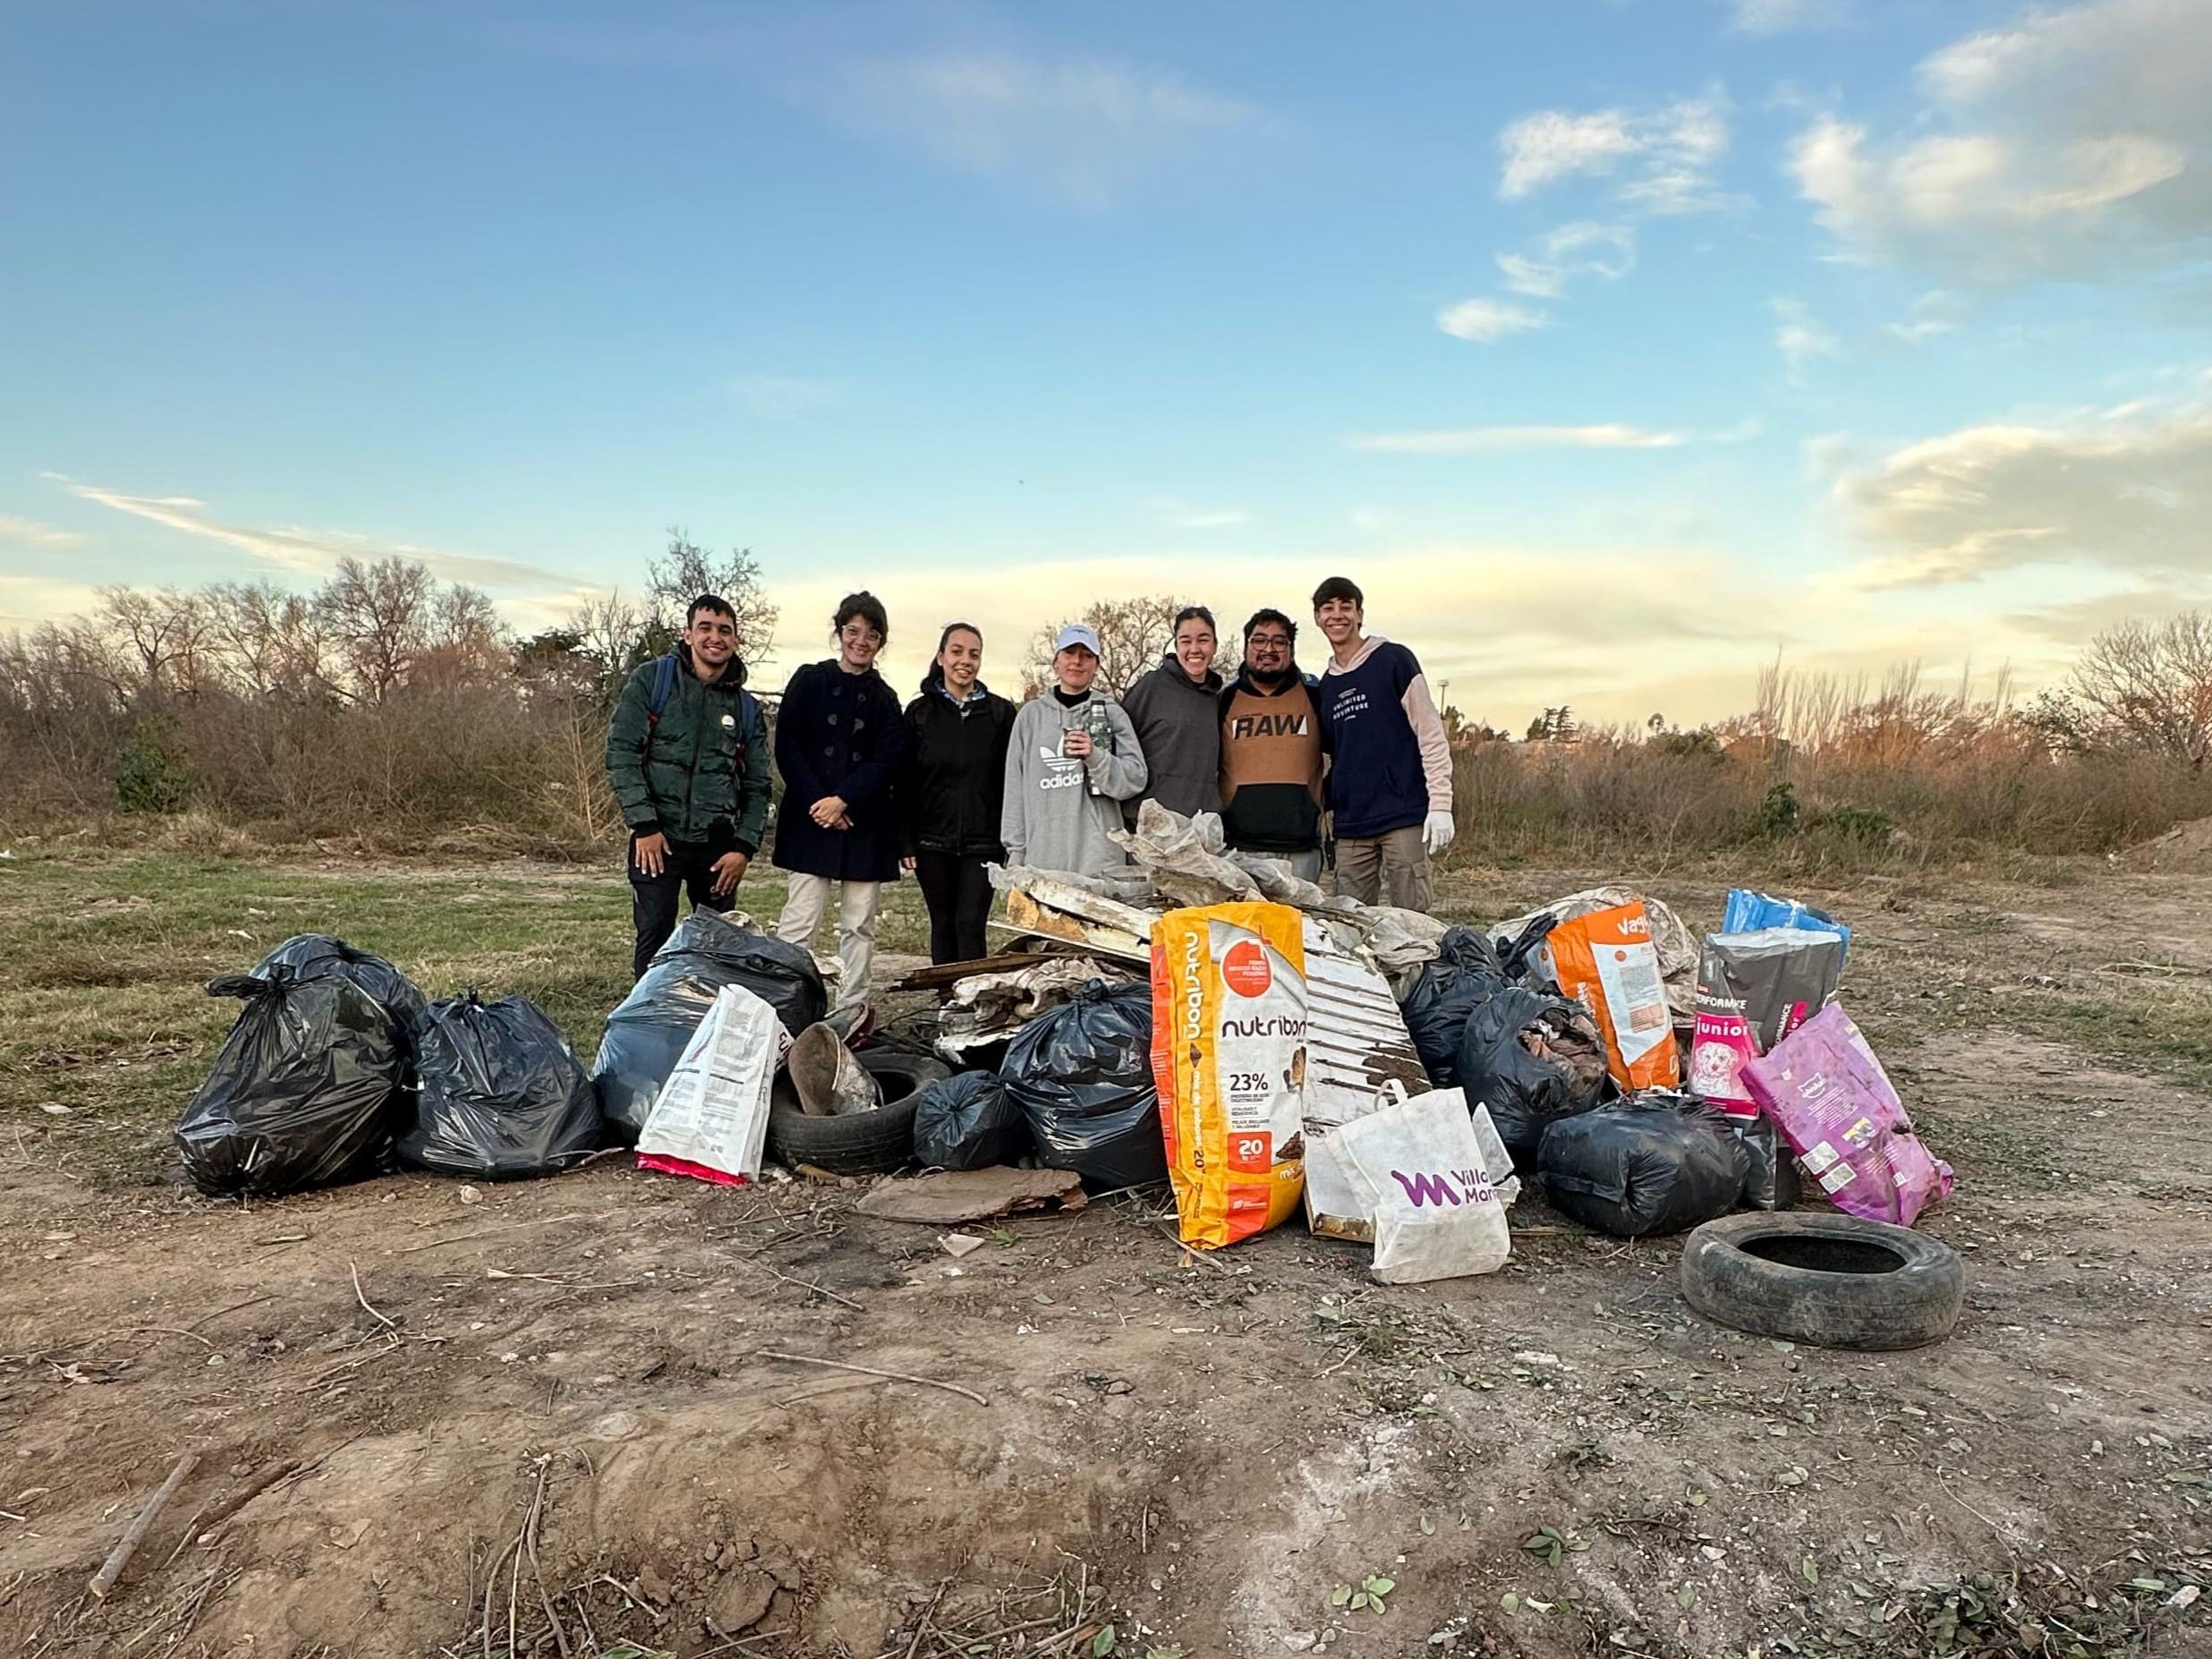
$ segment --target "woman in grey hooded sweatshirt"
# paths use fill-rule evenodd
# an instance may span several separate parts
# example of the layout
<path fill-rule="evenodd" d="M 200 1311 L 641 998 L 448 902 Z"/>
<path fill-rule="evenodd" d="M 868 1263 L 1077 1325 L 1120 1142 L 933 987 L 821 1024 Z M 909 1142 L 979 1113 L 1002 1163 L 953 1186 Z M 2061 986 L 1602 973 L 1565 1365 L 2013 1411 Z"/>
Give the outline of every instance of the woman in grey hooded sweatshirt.
<path fill-rule="evenodd" d="M 1176 614 L 1172 645 L 1159 666 L 1138 678 L 1122 700 L 1145 761 L 1148 775 L 1145 789 L 1126 809 L 1132 825 L 1142 800 L 1150 798 L 1185 816 L 1221 812 L 1221 676 L 1212 667 L 1218 645 L 1212 614 L 1204 607 L 1190 606 Z"/>
<path fill-rule="evenodd" d="M 1136 796 L 1147 783 L 1147 767 L 1127 716 L 1112 699 L 1093 686 L 1100 666 L 1096 632 L 1083 625 L 1070 625 L 1059 633 L 1053 661 L 1054 684 L 1017 711 L 1008 742 L 1001 837 L 1009 865 L 1096 875 L 1123 867 L 1128 857 L 1110 835 L 1122 826 L 1122 803 Z"/>

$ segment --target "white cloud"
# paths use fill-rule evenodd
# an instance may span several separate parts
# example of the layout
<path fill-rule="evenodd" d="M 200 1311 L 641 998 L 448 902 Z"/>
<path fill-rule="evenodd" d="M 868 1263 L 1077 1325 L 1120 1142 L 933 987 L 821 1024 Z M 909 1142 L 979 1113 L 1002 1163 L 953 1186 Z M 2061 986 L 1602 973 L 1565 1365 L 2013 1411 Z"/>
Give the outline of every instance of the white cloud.
<path fill-rule="evenodd" d="M 760 418 L 778 421 L 793 421 L 836 404 L 840 395 L 838 387 L 827 382 L 762 374 L 751 374 L 739 377 L 729 383 L 729 394 L 749 413 Z"/>
<path fill-rule="evenodd" d="M 1849 253 L 1941 272 L 1958 281 L 1997 285 L 2037 278 L 2145 274 L 2202 256 L 2212 226 L 2212 60 L 2203 0 L 2097 0 L 2066 9 L 2029 12 L 2014 25 L 1963 38 L 1923 62 L 1918 78 L 1930 106 L 1910 128 L 1886 142 L 1835 115 L 1816 121 L 1795 140 L 1791 164 L 1801 193 Z"/>
<path fill-rule="evenodd" d="M 1921 586 L 1970 580 L 1994 572 L 2035 565 L 2077 563 L 2170 580 L 2200 580 L 2212 574 L 2212 542 L 2203 532 L 2212 515 L 2212 408 L 2168 403 L 2150 412 L 2135 404 L 2123 419 L 2089 417 L 2064 425 L 1990 424 L 1970 427 L 1903 447 L 1871 465 L 1844 472 L 1833 484 L 1834 498 L 1862 540 L 1883 552 L 1852 574 L 1855 583 L 1874 587 Z"/>
<path fill-rule="evenodd" d="M 1463 455 L 1548 447 L 1598 449 L 1646 449 L 1674 447 L 1691 441 L 1690 435 L 1680 431 L 1654 430 L 1617 423 L 1575 426 L 1555 425 L 1506 426 L 1359 435 L 1348 439 L 1348 447 L 1357 450 L 1415 455 Z"/>
<path fill-rule="evenodd" d="M 1222 156 L 1229 140 L 1280 131 L 1281 123 L 1246 100 L 1193 85 L 1170 72 L 1102 57 L 1044 57 L 1012 43 L 1013 33 L 967 7 L 687 5 L 600 7 L 608 21 L 590 23 L 532 21 L 490 25 L 493 38 L 597 67 L 650 68 L 723 78 L 739 98 L 756 89 L 949 170 L 980 176 L 1022 193 L 1089 210 L 1108 207 L 1144 183 L 1186 178 L 1195 166 Z"/>
<path fill-rule="evenodd" d="M 1542 448 L 1607 449 L 1663 449 L 1697 443 L 1728 445 L 1746 441 L 1762 435 L 1764 425 L 1754 418 L 1723 430 L 1706 432 L 1680 430 L 1652 430 L 1615 422 L 1574 425 L 1498 426 L 1355 435 L 1346 440 L 1348 447 L 1360 451 L 1416 455 L 1468 455 Z"/>
<path fill-rule="evenodd" d="M 80 534 L 37 521 L 0 514 L 0 545 L 42 550 L 57 550 L 79 545 L 83 539 Z"/>
<path fill-rule="evenodd" d="M 1252 515 L 1245 509 L 1200 506 L 1176 497 L 1160 497 L 1146 501 L 1144 506 L 1161 523 L 1170 528 L 1203 531 L 1231 528 L 1250 522 Z"/>
<path fill-rule="evenodd" d="M 1637 251 L 1636 234 L 1630 226 L 1580 221 L 1557 227 L 1540 239 L 1533 254 L 1501 253 L 1495 257 L 1508 291 L 1531 297 L 1553 301 L 1563 297 L 1571 280 L 1587 276 L 1616 281 L 1634 268 Z"/>
<path fill-rule="evenodd" d="M 1486 344 L 1509 334 L 1543 328 L 1550 321 L 1547 313 L 1524 306 L 1485 298 L 1472 298 L 1441 310 L 1436 317 L 1437 328 L 1459 339 Z"/>
<path fill-rule="evenodd" d="M 1832 431 L 1816 435 L 1802 441 L 1800 448 L 1800 474 L 1807 481 L 1818 484 L 1830 484 L 1850 469 L 1861 449 L 1859 440 L 1850 432 Z"/>
<path fill-rule="evenodd" d="M 1641 147 L 1640 140 L 1629 135 L 1628 112 L 1616 107 L 1581 116 L 1553 109 L 1515 121 L 1501 132 L 1498 142 L 1506 157 L 1499 192 L 1509 200 L 1524 196 L 1544 184 L 1580 172 L 1610 173 L 1621 158 L 1636 153 Z"/>
<path fill-rule="evenodd" d="M 92 612 L 99 601 L 97 589 L 89 585 L 31 576 L 0 574 L 0 631 L 11 632 Z"/>
<path fill-rule="evenodd" d="M 1910 322 L 1893 322 L 1884 326 L 1883 335 L 1897 344 L 1916 347 L 1925 345 L 1930 340 L 1957 329 L 1961 308 L 1956 295 L 1941 289 L 1926 292 L 1916 297 Z"/>
<path fill-rule="evenodd" d="M 1580 174 L 1621 178 L 1614 192 L 1623 204 L 1653 215 L 1689 212 L 1723 205 L 1713 188 L 1712 171 L 1725 153 L 1729 140 L 1724 107 L 1716 97 L 1638 109 L 1619 106 L 1580 115 L 1560 110 L 1543 111 L 1513 122 L 1500 132 L 1498 143 L 1504 156 L 1500 196 L 1513 200 L 1563 179 Z"/>
<path fill-rule="evenodd" d="M 1253 132 L 1266 123 L 1263 112 L 1247 102 L 1190 86 L 1171 73 L 1107 62 L 1047 62 L 1010 55 L 949 54 L 857 64 L 801 97 L 843 120 L 913 147 L 949 169 L 1026 187 L 1084 208 L 1105 208 L 1141 179 L 1187 166 L 1229 136 Z"/>
<path fill-rule="evenodd" d="M 1844 0 L 1727 0 L 1732 30 L 1747 34 L 1771 35 L 1795 30 L 1836 27 L 1848 18 L 1848 7 Z"/>
<path fill-rule="evenodd" d="M 42 476 L 63 486 L 73 496 L 189 535 L 228 546 L 278 568 L 313 577 L 326 576 L 343 557 L 374 560 L 394 556 L 417 561 L 443 580 L 509 590 L 567 580 L 535 566 L 503 559 L 449 553 L 404 543 L 382 541 L 353 532 L 286 526 L 262 528 L 229 523 L 211 516 L 204 502 L 191 497 L 144 497 L 84 483 L 49 472 Z"/>
<path fill-rule="evenodd" d="M 1809 364 L 1816 359 L 1839 357 L 1842 353 L 1839 340 L 1816 319 L 1803 302 L 1791 297 L 1778 297 L 1770 302 L 1777 319 L 1775 344 L 1783 359 L 1786 375 L 1794 382 L 1801 381 Z"/>

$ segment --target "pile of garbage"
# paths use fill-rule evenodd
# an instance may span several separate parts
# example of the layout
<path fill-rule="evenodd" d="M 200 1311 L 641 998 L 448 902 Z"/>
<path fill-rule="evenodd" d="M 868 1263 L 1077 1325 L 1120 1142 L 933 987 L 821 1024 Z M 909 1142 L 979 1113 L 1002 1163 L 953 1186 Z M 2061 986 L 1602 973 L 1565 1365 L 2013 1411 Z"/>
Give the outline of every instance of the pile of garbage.
<path fill-rule="evenodd" d="M 1153 1153 L 1134 1026 L 1150 1011 L 1151 1099 L 1185 1244 L 1219 1249 L 1303 1214 L 1314 1234 L 1373 1243 L 1376 1276 L 1399 1282 L 1493 1271 L 1510 1248 L 1507 1212 L 1525 1187 L 1578 1223 L 1623 1238 L 1680 1233 L 1736 1211 L 1788 1210 L 1811 1189 L 1842 1213 L 1907 1227 L 1953 1187 L 1952 1170 L 1926 1152 L 1871 1049 L 1838 1002 L 1850 929 L 1812 906 L 1740 889 L 1731 893 L 1719 928 L 1700 937 L 1665 905 L 1620 885 L 1591 889 L 1486 928 L 1446 927 L 1423 916 L 1327 898 L 1272 861 L 1227 851 L 1211 815 L 1185 820 L 1150 803 L 1124 843 L 1134 867 L 1105 880 L 1020 869 L 993 872 L 1024 940 L 993 960 L 932 971 L 948 1008 L 939 1051 L 951 1062 L 1006 1040 L 998 1087 L 966 1085 L 926 1160 L 962 1170 L 1010 1153 L 1018 1117 L 1039 1161 L 1081 1173 L 1092 1186 L 1135 1184 Z M 1068 1110 L 1078 1098 L 1104 1102 L 1095 1119 Z"/>
<path fill-rule="evenodd" d="M 1879 1063 L 1838 1000 L 1851 932 L 1822 910 L 1745 889 L 1731 892 L 1719 929 L 1700 937 L 1663 904 L 1620 886 L 1595 888 L 1489 927 L 1448 927 L 1423 915 L 1328 897 L 1276 861 L 1227 851 L 1212 814 L 1186 819 L 1149 802 L 1124 841 L 1133 864 L 1112 878 L 994 868 L 1014 939 L 991 958 L 923 969 L 905 983 L 940 995 L 932 1046 L 860 1038 L 832 1018 L 824 963 L 732 915 L 694 912 L 613 1011 L 588 1073 L 546 1015 L 522 998 L 428 1000 L 393 963 L 322 935 L 289 940 L 251 971 L 208 985 L 246 1006 L 175 1135 L 191 1178 L 214 1195 L 275 1195 L 404 1166 L 481 1180 L 552 1175 L 611 1147 L 632 1147 L 641 1167 L 719 1183 L 756 1180 L 769 1166 L 840 1176 L 926 1171 L 869 1195 L 871 1213 L 953 1221 L 1170 1181 L 1185 1245 L 1216 1250 L 1303 1216 L 1314 1234 L 1371 1245 L 1376 1277 L 1401 1283 L 1495 1272 L 1510 1255 L 1510 1209 L 1527 1190 L 1579 1223 L 1624 1238 L 1680 1232 L 1740 1210 L 1782 1211 L 1812 1192 L 1843 1213 L 1907 1227 L 1952 1189 L 1953 1172 L 1924 1149 Z"/>
<path fill-rule="evenodd" d="M 403 1165 L 479 1180 L 549 1175 L 583 1161 L 602 1141 L 599 1093 L 565 1039 L 544 1013 L 519 996 L 485 1003 L 474 989 L 459 998 L 431 1001 L 391 962 L 328 935 L 300 935 L 285 940 L 248 973 L 212 980 L 208 993 L 244 1002 L 208 1078 L 181 1116 L 174 1138 L 186 1173 L 200 1190 L 213 1196 L 267 1196 L 362 1178 Z"/>
<path fill-rule="evenodd" d="M 249 972 L 211 981 L 208 992 L 245 1003 L 207 1079 L 182 1115 L 174 1138 L 187 1177 L 211 1197 L 273 1196 L 407 1168 L 486 1182 L 549 1176 L 578 1167 L 603 1151 L 634 1147 L 642 1166 L 716 1182 L 757 1178 L 767 1158 L 839 1176 L 889 1170 L 912 1161 L 915 1108 L 927 1086 L 951 1078 L 954 1068 L 934 1058 L 881 1046 L 855 1052 L 826 1017 L 831 998 L 821 964 L 805 951 L 754 930 L 748 917 L 697 911 L 677 928 L 608 1020 L 595 1063 L 587 1070 L 548 1015 L 518 995 L 487 1001 L 478 991 L 433 1002 L 393 963 L 328 935 L 287 940 Z"/>

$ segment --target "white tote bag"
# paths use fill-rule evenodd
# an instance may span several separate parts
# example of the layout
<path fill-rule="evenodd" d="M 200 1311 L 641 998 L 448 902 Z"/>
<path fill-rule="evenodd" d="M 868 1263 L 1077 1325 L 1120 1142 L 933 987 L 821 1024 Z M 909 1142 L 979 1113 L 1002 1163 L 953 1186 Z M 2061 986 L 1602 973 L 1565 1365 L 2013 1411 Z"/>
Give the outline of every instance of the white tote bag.
<path fill-rule="evenodd" d="M 1470 1115 L 1462 1090 L 1437 1090 L 1400 1100 L 1336 1128 L 1329 1139 L 1374 1225 L 1373 1277 L 1384 1283 L 1410 1283 L 1494 1272 L 1510 1258 L 1510 1242 L 1506 1210 L 1510 1195 L 1498 1189 L 1510 1170 L 1485 1108 L 1477 1106 Z"/>
<path fill-rule="evenodd" d="M 743 986 L 722 987 L 655 1100 L 636 1144 L 639 1153 L 676 1158 L 732 1176 L 757 1178 L 761 1167 L 771 1089 L 781 1055 L 791 1041 L 774 1008 Z"/>

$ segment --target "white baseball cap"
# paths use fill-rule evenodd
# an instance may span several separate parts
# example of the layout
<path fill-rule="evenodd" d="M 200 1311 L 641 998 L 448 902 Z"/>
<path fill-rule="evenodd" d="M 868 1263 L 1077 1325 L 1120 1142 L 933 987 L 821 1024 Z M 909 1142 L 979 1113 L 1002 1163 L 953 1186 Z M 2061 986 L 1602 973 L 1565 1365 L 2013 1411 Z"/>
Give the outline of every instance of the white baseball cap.
<path fill-rule="evenodd" d="M 1095 656 L 1102 655 L 1098 636 L 1094 629 L 1084 624 L 1070 624 L 1061 629 L 1057 639 L 1055 653 L 1079 645 L 1088 650 Z"/>

